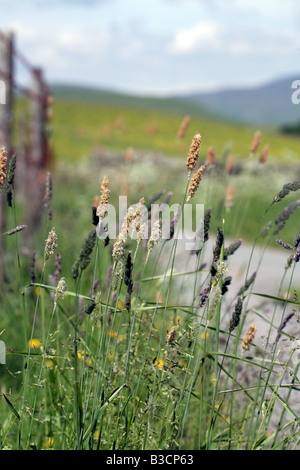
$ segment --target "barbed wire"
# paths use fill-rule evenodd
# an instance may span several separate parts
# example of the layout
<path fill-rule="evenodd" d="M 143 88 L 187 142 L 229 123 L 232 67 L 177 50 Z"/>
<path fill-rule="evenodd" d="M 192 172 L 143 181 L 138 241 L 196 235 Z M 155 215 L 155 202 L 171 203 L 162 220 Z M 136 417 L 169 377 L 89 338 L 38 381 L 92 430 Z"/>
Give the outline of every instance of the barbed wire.
<path fill-rule="evenodd" d="M 15 45 L 12 46 L 11 37 L 1 31 L 0 32 L 0 39 L 5 43 L 7 47 L 12 49 L 12 53 L 22 64 L 22 65 L 30 71 L 33 72 L 35 68 L 25 56 L 22 52 L 17 49 Z"/>
<path fill-rule="evenodd" d="M 30 99 L 33 100 L 39 101 L 43 103 L 46 99 L 48 94 L 48 87 L 46 87 L 43 81 L 43 93 L 42 95 L 35 93 L 27 87 L 25 87 L 12 80 L 12 74 L 5 73 L 4 71 L 0 69 L 0 77 L 4 80 L 8 81 L 14 89 L 26 96 Z M 31 75 L 37 74 L 36 73 L 37 68 L 32 65 L 22 52 L 17 49 L 11 40 L 11 37 L 10 37 L 2 31 L 0 31 L 0 41 L 4 42 L 7 48 L 11 50 L 11 54 L 30 72 Z"/>

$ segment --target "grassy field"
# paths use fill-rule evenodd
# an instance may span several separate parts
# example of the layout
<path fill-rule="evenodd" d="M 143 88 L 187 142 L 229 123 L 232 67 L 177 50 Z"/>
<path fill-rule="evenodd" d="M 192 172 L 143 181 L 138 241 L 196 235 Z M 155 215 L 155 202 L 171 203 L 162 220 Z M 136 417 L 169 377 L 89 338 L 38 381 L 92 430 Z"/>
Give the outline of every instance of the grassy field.
<path fill-rule="evenodd" d="M 23 231 L 4 236 L 6 241 L 5 279 L 2 286 L 0 332 L 6 347 L 6 364 L 1 364 L 0 445 L 2 449 L 187 450 L 222 450 L 299 449 L 300 438 L 298 401 L 293 396 L 299 391 L 298 368 L 298 336 L 299 304 L 293 282 L 299 259 L 299 228 L 297 212 L 299 191 L 298 140 L 263 131 L 261 144 L 256 152 L 248 154 L 255 129 L 193 117 L 183 139 L 178 139 L 177 134 L 183 115 L 58 100 L 54 104 L 52 145 L 55 150 L 56 164 L 52 171 L 52 191 L 43 210 L 40 226 L 32 236 L 30 248 L 24 246 Z M 127 236 L 105 242 L 96 236 L 102 212 L 92 218 L 91 206 L 100 207 L 99 198 L 117 207 L 119 195 L 128 195 L 128 204 L 137 204 L 143 196 L 148 206 L 152 196 L 161 190 L 160 203 L 169 192 L 173 203 L 193 205 L 205 204 L 205 235 L 214 243 L 207 263 L 207 240 L 197 252 L 189 255 L 189 271 L 177 271 L 176 266 L 178 238 L 162 239 L 157 224 L 144 241 L 139 210 L 128 211 L 130 218 L 120 222 L 117 233 Z M 249 306 L 255 284 L 252 271 L 246 273 L 238 293 L 231 292 L 230 259 L 239 255 L 237 242 L 240 238 L 264 249 L 276 245 L 277 236 L 287 243 L 286 254 L 291 257 L 290 268 L 278 267 L 282 272 L 282 280 L 289 280 L 288 292 L 283 292 L 282 285 L 274 286 L 273 297 L 262 296 L 255 308 Z M 8 209 L 8 228 L 22 224 L 23 209 L 17 186 L 12 185 L 13 204 Z M 189 172 L 185 163 L 196 133 L 202 136 L 201 147 Z M 215 147 L 215 164 L 202 170 L 210 146 Z M 264 164 L 258 161 L 264 144 L 270 144 L 270 152 Z M 264 337 L 250 321 L 250 315 L 265 325 Z M 199 188 L 190 189 L 190 179 L 202 176 Z M 132 229 L 141 237 L 140 243 L 129 235 Z M 270 230 L 262 235 L 267 223 Z"/>
<path fill-rule="evenodd" d="M 235 202 L 241 210 L 246 207 L 245 215 L 239 223 L 235 222 L 236 234 L 233 228 L 229 228 L 229 237 L 239 236 L 251 240 L 261 213 L 268 203 L 270 190 L 279 190 L 284 183 L 292 178 L 300 178 L 299 167 L 300 152 L 299 139 L 278 134 L 275 130 L 262 130 L 260 146 L 254 156 L 249 156 L 249 150 L 256 128 L 216 120 L 211 117 L 191 117 L 189 124 L 183 137 L 179 140 L 178 133 L 184 117 L 176 112 L 166 112 L 161 104 L 156 104 L 156 110 L 141 109 L 117 106 L 114 100 L 110 105 L 86 102 L 56 99 L 53 111 L 53 135 L 52 140 L 57 168 L 63 169 L 65 174 L 72 174 L 74 178 L 68 178 L 69 185 L 78 178 L 82 178 L 81 188 L 86 187 L 83 192 L 92 200 L 94 195 L 88 182 L 90 175 L 98 174 L 97 185 L 103 173 L 97 170 L 98 165 L 112 176 L 112 184 L 116 184 L 112 192 L 112 197 L 122 191 L 129 192 L 132 203 L 140 193 L 147 199 L 158 190 L 173 191 L 173 201 L 179 201 L 180 191 L 172 182 L 181 177 L 182 163 L 187 155 L 187 150 L 194 135 L 200 131 L 202 138 L 199 160 L 204 163 L 207 157 L 208 149 L 213 146 L 215 152 L 216 166 L 214 177 L 217 182 L 213 192 L 209 190 L 209 184 L 203 181 L 205 198 L 201 202 L 216 209 L 226 197 L 226 192 L 231 185 L 235 188 Z M 269 145 L 269 152 L 266 163 L 262 166 L 258 163 L 264 145 Z M 231 174 L 226 174 L 226 160 L 231 158 L 235 169 Z M 133 164 L 125 164 L 128 153 L 133 157 Z M 73 190 L 75 198 L 78 191 L 76 183 Z M 292 229 L 287 235 L 290 240 L 293 235 Z M 168 171 L 160 171 L 167 165 Z M 147 173 L 147 180 L 142 176 Z"/>
<path fill-rule="evenodd" d="M 249 149 L 254 133 L 257 129 L 234 123 L 229 123 L 207 117 L 192 117 L 186 133 L 183 139 L 179 140 L 177 136 L 184 115 L 179 113 L 167 113 L 158 108 L 158 110 L 133 109 L 129 107 L 105 104 L 101 105 L 97 104 L 57 100 L 53 109 L 53 140 L 57 160 L 74 162 L 91 155 L 93 148 L 103 147 L 125 152 L 129 146 L 139 151 L 160 153 L 185 158 L 187 148 L 193 136 L 200 131 L 202 138 L 201 157 L 205 159 L 208 148 L 214 146 L 217 157 L 221 157 L 227 145 L 231 145 L 231 153 L 237 159 L 247 159 L 249 155 Z M 299 139 L 280 135 L 274 130 L 262 130 L 262 146 L 266 144 L 270 145 L 270 157 L 271 161 L 287 163 L 300 160 Z"/>

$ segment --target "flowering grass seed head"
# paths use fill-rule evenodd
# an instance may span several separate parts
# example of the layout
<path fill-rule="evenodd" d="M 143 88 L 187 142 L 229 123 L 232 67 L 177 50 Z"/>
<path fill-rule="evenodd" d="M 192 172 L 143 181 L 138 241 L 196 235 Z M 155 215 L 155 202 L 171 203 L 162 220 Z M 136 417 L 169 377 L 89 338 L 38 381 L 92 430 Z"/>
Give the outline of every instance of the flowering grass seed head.
<path fill-rule="evenodd" d="M 54 228 L 52 228 L 52 229 L 49 233 L 47 240 L 46 238 L 46 243 L 44 251 L 44 261 L 46 261 L 48 260 L 50 256 L 54 254 L 55 250 L 58 246 L 57 240 L 57 236 Z"/>
<path fill-rule="evenodd" d="M 214 277 L 212 282 L 211 289 L 214 289 L 219 282 L 220 281 L 223 279 L 224 275 L 227 271 L 228 269 L 227 262 L 225 261 L 221 261 L 219 264 L 217 271 Z"/>
<path fill-rule="evenodd" d="M 257 329 L 255 325 L 253 324 L 251 324 L 248 329 L 246 333 L 242 342 L 242 347 L 244 351 L 248 351 L 254 340 Z"/>
<path fill-rule="evenodd" d="M 232 155 L 229 155 L 226 160 L 225 167 L 225 173 L 230 174 L 233 172 L 234 166 L 234 159 Z"/>
<path fill-rule="evenodd" d="M 190 118 L 189 116 L 185 116 L 182 121 L 177 135 L 180 140 L 185 136 L 186 132 L 190 122 Z"/>
<path fill-rule="evenodd" d="M 195 173 L 192 178 L 189 185 L 187 192 L 187 202 L 192 198 L 193 198 L 199 186 L 203 176 L 203 172 L 205 168 L 205 167 L 203 164 Z"/>
<path fill-rule="evenodd" d="M 225 203 L 225 207 L 227 211 L 228 213 L 234 205 L 234 188 L 233 186 L 229 186 L 228 190 L 227 188 Z"/>
<path fill-rule="evenodd" d="M 107 212 L 107 205 L 109 201 L 110 193 L 109 186 L 108 188 L 109 183 L 108 178 L 104 175 L 100 188 L 100 196 L 98 206 L 96 211 L 96 215 L 101 219 L 102 219 L 106 216 Z"/>
<path fill-rule="evenodd" d="M 207 316 L 207 323 L 209 323 L 213 317 L 216 311 L 216 308 L 221 298 L 221 289 L 219 288 L 217 288 L 216 292 L 215 292 L 212 300 L 209 306 L 209 308 Z"/>
<path fill-rule="evenodd" d="M 54 303 L 55 308 L 57 304 L 57 303 L 60 299 L 64 299 L 66 294 L 67 289 L 66 282 L 64 277 L 62 277 L 59 281 L 57 286 L 55 298 Z"/>
<path fill-rule="evenodd" d="M 232 278 L 231 276 L 226 276 L 228 277 L 225 277 L 223 281 L 221 290 L 221 294 L 224 295 L 225 295 L 227 291 L 228 292 L 229 285 L 231 284 Z"/>
<path fill-rule="evenodd" d="M 173 344 L 176 338 L 177 332 L 177 326 L 172 326 L 170 330 L 167 335 L 167 343 L 168 345 Z"/>
<path fill-rule="evenodd" d="M 253 272 L 253 273 L 245 282 L 244 286 L 242 286 L 237 295 L 239 296 L 243 296 L 243 295 L 249 288 L 254 282 L 256 278 L 256 272 Z"/>
<path fill-rule="evenodd" d="M 242 312 L 243 305 L 243 301 L 241 297 L 238 297 L 232 317 L 230 321 L 229 330 L 229 332 L 231 332 L 239 325 L 240 319 Z"/>
<path fill-rule="evenodd" d="M 261 237 L 264 239 L 268 234 L 271 227 L 273 223 L 272 221 L 268 221 L 265 225 L 261 233 Z"/>
<path fill-rule="evenodd" d="M 200 301 L 199 306 L 200 308 L 204 307 L 208 299 L 209 294 L 210 290 L 210 286 L 208 286 L 201 291 L 199 295 L 200 297 Z"/>
<path fill-rule="evenodd" d="M 186 163 L 186 165 L 189 171 L 192 171 L 195 167 L 197 163 L 199 155 L 201 142 L 201 136 L 199 133 L 194 136 L 192 143 L 190 147 Z"/>
<path fill-rule="evenodd" d="M 282 189 L 273 199 L 272 204 L 273 204 L 280 201 L 285 197 L 291 192 L 295 192 L 299 190 L 300 188 L 300 180 L 298 180 L 291 183 L 284 184 L 283 188 Z"/>
<path fill-rule="evenodd" d="M 238 249 L 241 245 L 242 244 L 242 240 L 240 239 L 234 242 L 224 249 L 223 259 L 226 260 L 228 257 L 229 256 L 233 255 Z"/>
<path fill-rule="evenodd" d="M 80 250 L 77 258 L 73 264 L 71 269 L 72 275 L 74 279 L 77 279 L 80 273 L 80 271 L 82 271 L 87 268 L 90 262 L 90 256 L 94 248 L 96 241 L 96 229 L 93 229 L 88 235 L 85 239 Z"/>
<path fill-rule="evenodd" d="M 215 165 L 216 162 L 215 157 L 215 151 L 214 147 L 209 147 L 207 154 L 206 163 L 206 165 L 208 169 L 212 169 Z"/>
<path fill-rule="evenodd" d="M 10 160 L 8 174 L 7 179 L 7 183 L 12 186 L 13 186 L 14 182 L 16 167 L 16 154 L 13 154 Z"/>
<path fill-rule="evenodd" d="M 112 285 L 112 292 L 116 292 L 118 286 L 123 270 L 123 261 L 117 260 L 115 263 L 113 270 Z"/>
<path fill-rule="evenodd" d="M 7 160 L 7 152 L 3 146 L 0 152 L 0 190 L 2 189 L 7 172 L 6 164 Z"/>
<path fill-rule="evenodd" d="M 145 264 L 147 264 L 149 256 L 155 246 L 158 244 L 161 237 L 161 233 L 160 222 L 158 219 L 153 225 L 153 229 L 152 229 L 150 237 L 148 241 L 148 249 Z"/>
<path fill-rule="evenodd" d="M 261 140 L 261 133 L 259 130 L 255 132 L 252 143 L 250 148 L 250 152 L 253 153 L 255 153 L 257 150 L 260 144 Z"/>
<path fill-rule="evenodd" d="M 28 225 L 20 225 L 18 226 L 13 229 L 9 230 L 9 231 L 4 233 L 4 235 L 6 235 L 10 236 L 24 230 L 27 226 Z"/>
<path fill-rule="evenodd" d="M 224 234 L 222 228 L 219 226 L 218 225 L 217 232 L 217 236 L 215 244 L 213 248 L 213 261 L 216 262 L 219 260 L 221 254 L 221 250 L 224 242 Z"/>
<path fill-rule="evenodd" d="M 260 163 L 262 164 L 266 162 L 269 152 L 269 146 L 268 144 L 263 147 L 262 152 L 260 157 L 259 162 Z"/>

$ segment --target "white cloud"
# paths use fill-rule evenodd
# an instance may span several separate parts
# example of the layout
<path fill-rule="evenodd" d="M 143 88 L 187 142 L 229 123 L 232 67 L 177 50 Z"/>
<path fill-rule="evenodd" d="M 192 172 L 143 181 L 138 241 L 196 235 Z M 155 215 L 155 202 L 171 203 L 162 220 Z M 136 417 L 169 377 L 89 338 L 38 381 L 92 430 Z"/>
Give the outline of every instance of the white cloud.
<path fill-rule="evenodd" d="M 158 93 L 226 85 L 234 83 L 252 83 L 286 74 L 298 67 L 300 39 L 299 32 L 300 5 L 296 8 L 298 0 L 242 0 L 211 0 L 207 3 L 202 0 L 93 0 L 30 0 L 23 2 L 16 0 L 0 0 L 2 4 L 1 28 L 14 30 L 16 34 L 16 46 L 34 65 L 42 67 L 49 80 L 77 81 L 93 83 L 98 86 L 126 89 L 136 92 Z M 194 70 L 188 75 L 186 70 Z"/>
<path fill-rule="evenodd" d="M 21 39 L 23 41 L 32 41 L 35 39 L 36 35 L 35 30 L 25 23 L 21 23 L 20 21 L 13 21 L 9 23 L 5 27 L 4 31 L 12 31 L 17 39 Z"/>
<path fill-rule="evenodd" d="M 202 22 L 196 24 L 190 28 L 181 30 L 177 32 L 173 38 L 170 49 L 172 53 L 183 54 L 188 54 L 207 47 L 212 47 L 217 45 L 219 40 L 219 28 L 216 22 Z"/>
<path fill-rule="evenodd" d="M 105 47 L 105 48 L 109 45 L 110 41 L 110 35 L 105 31 L 93 33 L 86 33 L 85 31 L 71 30 L 66 30 L 58 32 L 56 40 L 57 46 L 63 48 L 63 50 L 70 52 L 83 53 L 91 53 L 94 49 L 100 50 Z"/>

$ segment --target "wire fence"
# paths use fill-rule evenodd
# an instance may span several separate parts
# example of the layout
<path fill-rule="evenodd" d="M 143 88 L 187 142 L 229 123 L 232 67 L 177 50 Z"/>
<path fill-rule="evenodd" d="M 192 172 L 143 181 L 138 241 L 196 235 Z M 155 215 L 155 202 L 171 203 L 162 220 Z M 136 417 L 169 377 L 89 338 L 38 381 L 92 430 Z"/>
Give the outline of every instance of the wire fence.
<path fill-rule="evenodd" d="M 17 165 L 16 180 L 21 183 L 18 188 L 22 195 L 24 210 L 24 223 L 28 226 L 24 234 L 24 244 L 30 248 L 33 233 L 40 221 L 43 197 L 44 186 L 47 168 L 51 166 L 53 157 L 49 143 L 49 131 L 52 101 L 49 87 L 46 82 L 42 69 L 33 65 L 16 46 L 14 34 L 0 31 L 0 83 L 5 94 L 4 99 L 0 104 L 0 148 L 5 147 L 8 157 L 7 165 L 14 153 L 17 158 Z M 5 191 L 1 191 L 0 210 L 0 233 L 4 233 L 7 227 L 7 219 L 5 197 Z M 0 236 L 0 281 L 3 280 L 3 273 L 5 262 L 5 237 Z M 16 70 L 20 66 L 25 69 L 29 78 L 29 85 L 17 81 Z"/>

